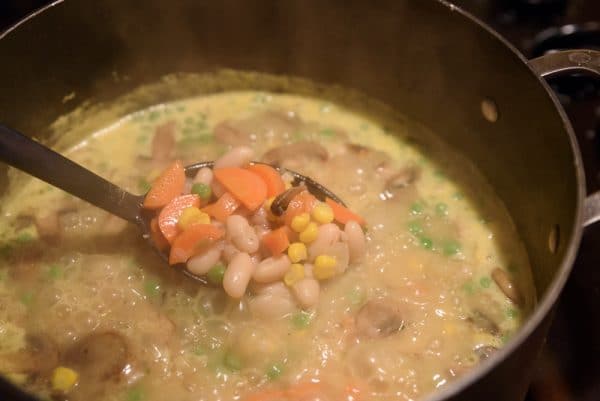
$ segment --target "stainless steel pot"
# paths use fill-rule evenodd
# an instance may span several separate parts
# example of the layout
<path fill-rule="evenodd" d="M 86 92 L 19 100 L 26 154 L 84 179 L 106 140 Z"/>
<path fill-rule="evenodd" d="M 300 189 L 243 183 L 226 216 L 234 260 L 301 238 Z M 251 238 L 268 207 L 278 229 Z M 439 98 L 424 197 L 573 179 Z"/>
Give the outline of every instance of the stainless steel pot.
<path fill-rule="evenodd" d="M 2 121 L 23 131 L 47 136 L 49 123 L 88 100 L 104 101 L 171 72 L 206 72 L 222 67 L 304 77 L 315 81 L 355 88 L 384 102 L 432 129 L 474 161 L 493 185 L 511 213 L 529 253 L 540 303 L 514 340 L 470 374 L 431 396 L 431 400 L 518 400 L 524 397 L 535 361 L 551 320 L 553 308 L 568 276 L 579 244 L 583 225 L 600 219 L 600 193 L 585 199 L 584 176 L 579 150 L 568 119 L 542 78 L 577 70 L 600 74 L 600 52 L 588 51 L 565 51 L 528 61 L 492 30 L 467 13 L 442 0 L 401 0 L 384 2 L 293 0 L 285 1 L 213 1 L 181 0 L 176 2 L 104 0 L 94 2 L 58 1 L 3 34 L 0 41 L 0 108 Z M 33 399 L 2 381 L 0 391 L 10 398 L 24 400 Z"/>

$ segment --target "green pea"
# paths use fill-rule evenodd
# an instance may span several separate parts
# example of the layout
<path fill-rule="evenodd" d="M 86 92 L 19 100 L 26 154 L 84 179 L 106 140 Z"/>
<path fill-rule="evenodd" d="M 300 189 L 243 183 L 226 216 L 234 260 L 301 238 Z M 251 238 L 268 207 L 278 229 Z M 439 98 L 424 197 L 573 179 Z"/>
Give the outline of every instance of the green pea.
<path fill-rule="evenodd" d="M 145 399 L 145 394 L 143 390 L 138 386 L 137 386 L 128 390 L 126 394 L 126 401 L 141 401 Z"/>
<path fill-rule="evenodd" d="M 154 280 L 148 280 L 144 282 L 144 292 L 145 292 L 147 296 L 152 298 L 156 297 L 160 294 L 161 290 L 160 283 Z"/>
<path fill-rule="evenodd" d="M 60 266 L 55 264 L 49 266 L 47 274 L 48 278 L 52 279 L 53 280 L 61 278 L 63 274 L 63 272 Z"/>
<path fill-rule="evenodd" d="M 492 281 L 491 278 L 486 276 L 487 277 L 482 277 L 479 282 L 480 282 L 481 287 L 485 288 L 489 288 L 491 284 Z"/>
<path fill-rule="evenodd" d="M 435 208 L 437 215 L 442 217 L 448 215 L 448 207 L 446 203 L 441 202 L 436 204 Z"/>
<path fill-rule="evenodd" d="M 283 366 L 280 364 L 272 364 L 274 365 L 269 366 L 266 372 L 266 374 L 269 379 L 270 380 L 274 380 L 280 377 L 283 372 Z"/>
<path fill-rule="evenodd" d="M 303 329 L 307 328 L 310 324 L 312 320 L 313 316 L 311 313 L 305 311 L 301 311 L 293 315 L 291 320 L 294 327 L 298 329 Z"/>
<path fill-rule="evenodd" d="M 198 356 L 202 356 L 206 354 L 206 350 L 203 346 L 199 345 L 198 345 L 194 347 L 192 351 L 194 355 Z"/>
<path fill-rule="evenodd" d="M 32 234 L 28 232 L 22 232 L 16 237 L 16 241 L 19 243 L 24 244 L 32 241 L 34 238 Z"/>
<path fill-rule="evenodd" d="M 207 273 L 207 277 L 210 283 L 214 285 L 218 285 L 222 283 L 224 275 L 226 269 L 224 265 L 222 263 L 218 263 L 212 267 Z"/>
<path fill-rule="evenodd" d="M 460 250 L 460 245 L 455 241 L 447 241 L 443 246 L 443 253 L 448 256 L 452 256 L 457 254 Z"/>
<path fill-rule="evenodd" d="M 159 118 L 161 113 L 159 111 L 155 110 L 155 111 L 150 112 L 149 117 L 148 115 L 150 121 L 154 121 L 158 119 Z"/>
<path fill-rule="evenodd" d="M 424 210 L 424 205 L 420 202 L 415 202 L 410 206 L 410 210 L 411 214 L 416 215 L 417 215 L 421 214 Z"/>
<path fill-rule="evenodd" d="M 472 281 L 468 281 L 464 283 L 462 287 L 463 291 L 468 295 L 472 295 L 474 294 L 476 289 L 475 288 L 474 284 Z"/>
<path fill-rule="evenodd" d="M 151 184 L 143 177 L 138 180 L 138 189 L 141 193 L 145 193 L 149 191 L 151 188 Z"/>
<path fill-rule="evenodd" d="M 423 232 L 423 228 L 419 222 L 413 221 L 408 224 L 408 229 L 410 233 L 417 236 L 422 234 Z"/>
<path fill-rule="evenodd" d="M 212 195 L 211 187 L 203 183 L 196 183 L 192 185 L 191 191 L 193 194 L 197 194 L 201 199 L 206 200 L 204 201 L 209 200 Z"/>
<path fill-rule="evenodd" d="M 518 310 L 517 310 L 513 308 L 507 308 L 506 311 L 506 316 L 511 319 L 514 319 L 519 316 L 517 315 L 519 314 Z"/>
<path fill-rule="evenodd" d="M 34 294 L 31 292 L 26 292 L 22 294 L 20 300 L 22 304 L 28 307 L 33 303 L 34 298 Z"/>
<path fill-rule="evenodd" d="M 433 243 L 431 239 L 426 237 L 421 237 L 420 240 L 421 245 L 426 249 L 429 250 L 433 249 Z"/>
<path fill-rule="evenodd" d="M 231 352 L 227 352 L 225 355 L 224 360 L 223 359 L 224 366 L 233 371 L 238 371 L 242 369 L 243 365 L 241 360 L 238 356 Z"/>
<path fill-rule="evenodd" d="M 319 132 L 320 135 L 326 138 L 332 138 L 335 134 L 335 133 L 332 129 L 328 128 L 327 128 L 320 131 Z"/>

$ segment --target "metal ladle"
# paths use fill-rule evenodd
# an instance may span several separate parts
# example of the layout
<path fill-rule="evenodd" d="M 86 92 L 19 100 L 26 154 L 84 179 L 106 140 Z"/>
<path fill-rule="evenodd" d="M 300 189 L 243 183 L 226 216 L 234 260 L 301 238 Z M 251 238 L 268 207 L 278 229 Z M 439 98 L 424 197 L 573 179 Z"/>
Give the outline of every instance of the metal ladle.
<path fill-rule="evenodd" d="M 137 225 L 146 240 L 164 260 L 168 260 L 168 254 L 157 249 L 151 239 L 150 234 L 150 221 L 152 214 L 141 206 L 146 195 L 134 195 L 67 158 L 45 146 L 20 133 L 15 130 L 0 124 L 0 160 L 11 166 L 23 171 L 49 184 L 59 188 L 110 213 Z M 293 176 L 292 186 L 305 185 L 308 191 L 323 201 L 327 196 L 340 204 L 345 205 L 338 197 L 325 187 L 310 178 L 293 171 L 273 165 L 280 173 L 287 172 Z M 204 161 L 185 167 L 185 173 L 188 178 L 193 178 L 199 169 L 206 167 L 213 168 L 214 161 Z M 180 271 L 189 277 L 205 283 L 205 279 L 190 272 L 182 264 Z"/>

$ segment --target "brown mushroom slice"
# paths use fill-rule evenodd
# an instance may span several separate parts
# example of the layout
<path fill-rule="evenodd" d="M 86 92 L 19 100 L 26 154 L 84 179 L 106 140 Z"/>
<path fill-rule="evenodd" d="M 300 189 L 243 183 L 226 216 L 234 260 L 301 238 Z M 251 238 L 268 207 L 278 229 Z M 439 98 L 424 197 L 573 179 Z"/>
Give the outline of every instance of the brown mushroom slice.
<path fill-rule="evenodd" d="M 250 145 L 253 137 L 251 133 L 241 129 L 234 127 L 229 121 L 224 121 L 217 124 L 214 129 L 214 136 L 217 141 L 221 143 L 233 146 Z"/>
<path fill-rule="evenodd" d="M 16 352 L 5 355 L 0 359 L 0 367 L 2 371 L 13 373 L 18 373 L 47 375 L 58 365 L 59 355 L 58 347 L 51 339 L 46 336 L 35 334 L 28 334 L 26 337 L 27 346 L 23 349 Z"/>
<path fill-rule="evenodd" d="M 170 121 L 158 126 L 155 130 L 151 145 L 151 150 L 152 160 L 161 161 L 169 160 L 172 156 L 175 146 L 175 131 L 176 125 L 174 121 Z"/>
<path fill-rule="evenodd" d="M 482 312 L 478 310 L 474 310 L 470 316 L 465 320 L 474 325 L 478 329 L 493 335 L 497 335 L 499 332 L 499 328 L 497 323 L 492 320 L 489 316 Z"/>
<path fill-rule="evenodd" d="M 490 345 L 482 345 L 477 347 L 473 350 L 478 357 L 480 361 L 483 361 L 487 359 L 493 355 L 497 350 L 498 352 L 498 348 Z"/>
<path fill-rule="evenodd" d="M 67 351 L 64 358 L 65 365 L 75 369 L 79 374 L 82 385 L 87 386 L 101 385 L 108 382 L 119 382 L 122 377 L 123 371 L 127 364 L 130 356 L 127 342 L 123 336 L 119 333 L 110 331 L 110 332 L 93 333 L 83 338 Z"/>
<path fill-rule="evenodd" d="M 419 175 L 419 171 L 416 167 L 410 166 L 411 167 L 406 167 L 392 175 L 391 177 L 387 179 L 384 189 L 390 196 L 394 196 L 399 191 L 411 185 L 418 179 Z"/>
<path fill-rule="evenodd" d="M 359 337 L 375 339 L 389 336 L 401 330 L 404 325 L 404 320 L 401 314 L 399 306 L 389 299 L 375 299 L 367 302 L 357 313 L 355 321 L 356 327 Z"/>
<path fill-rule="evenodd" d="M 282 165 L 284 162 L 293 159 L 297 159 L 303 157 L 320 160 L 321 161 L 326 161 L 329 157 L 328 151 L 323 146 L 316 142 L 312 141 L 301 141 L 280 146 L 267 151 L 263 156 L 261 161 L 278 166 Z"/>
<path fill-rule="evenodd" d="M 505 295 L 507 297 L 514 303 L 518 306 L 522 306 L 523 302 L 523 297 L 518 289 L 512 281 L 507 272 L 497 266 L 492 272 L 491 276 L 496 284 Z"/>

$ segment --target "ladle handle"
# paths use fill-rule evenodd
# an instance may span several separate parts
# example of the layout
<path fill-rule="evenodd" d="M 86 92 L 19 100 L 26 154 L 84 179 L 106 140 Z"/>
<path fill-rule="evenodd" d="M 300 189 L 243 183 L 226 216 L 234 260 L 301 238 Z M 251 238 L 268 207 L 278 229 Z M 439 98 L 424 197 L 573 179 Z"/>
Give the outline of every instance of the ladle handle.
<path fill-rule="evenodd" d="M 90 203 L 126 220 L 137 223 L 139 218 L 141 197 L 134 195 L 111 183 L 87 169 L 20 133 L 12 129 L 0 124 L 0 160 Z"/>

